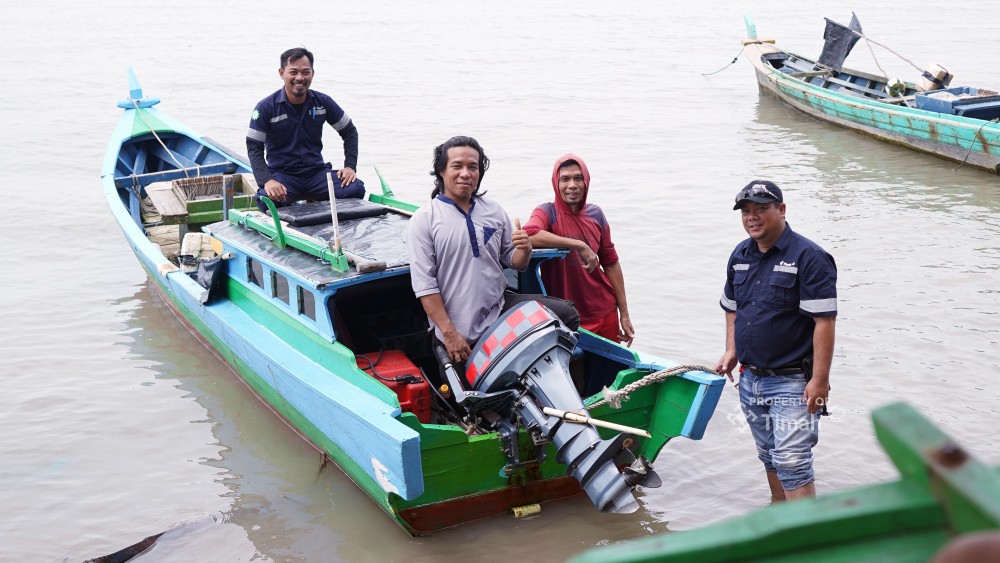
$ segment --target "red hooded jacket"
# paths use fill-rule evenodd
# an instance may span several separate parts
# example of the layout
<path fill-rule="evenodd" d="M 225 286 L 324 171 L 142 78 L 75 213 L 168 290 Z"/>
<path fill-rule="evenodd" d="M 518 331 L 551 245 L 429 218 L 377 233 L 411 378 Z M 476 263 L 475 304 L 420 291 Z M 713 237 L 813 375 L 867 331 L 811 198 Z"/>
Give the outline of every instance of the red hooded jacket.
<path fill-rule="evenodd" d="M 590 185 L 590 174 L 585 162 L 578 156 L 571 153 L 559 157 L 554 165 L 551 180 L 555 195 L 554 202 L 538 205 L 523 228 L 530 237 L 543 230 L 564 237 L 584 241 L 597 255 L 601 266 L 587 273 L 577 252 L 573 251 L 563 259 L 545 261 L 541 268 L 542 279 L 548 294 L 575 302 L 582 322 L 590 322 L 602 319 L 617 311 L 617 303 L 612 286 L 603 268 L 617 263 L 619 259 L 610 235 L 610 228 L 603 212 L 598 206 L 586 203 Z M 562 199 L 558 189 L 559 167 L 569 160 L 575 161 L 582 170 L 585 187 L 580 211 L 574 213 Z"/>

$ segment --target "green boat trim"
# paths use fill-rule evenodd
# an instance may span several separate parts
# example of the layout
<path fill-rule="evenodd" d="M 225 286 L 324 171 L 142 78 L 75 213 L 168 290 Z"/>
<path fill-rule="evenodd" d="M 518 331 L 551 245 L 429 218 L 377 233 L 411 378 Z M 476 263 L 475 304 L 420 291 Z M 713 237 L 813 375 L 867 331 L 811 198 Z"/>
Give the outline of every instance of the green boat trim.
<path fill-rule="evenodd" d="M 877 409 L 872 415 L 877 439 L 902 475 L 898 481 L 870 486 L 810 499 L 778 503 L 754 513 L 693 531 L 665 534 L 620 545 L 594 549 L 570 560 L 574 563 L 676 562 L 773 561 L 843 562 L 848 561 L 926 561 L 960 534 L 1000 529 L 1000 469 L 982 464 L 908 404 L 898 403 Z"/>

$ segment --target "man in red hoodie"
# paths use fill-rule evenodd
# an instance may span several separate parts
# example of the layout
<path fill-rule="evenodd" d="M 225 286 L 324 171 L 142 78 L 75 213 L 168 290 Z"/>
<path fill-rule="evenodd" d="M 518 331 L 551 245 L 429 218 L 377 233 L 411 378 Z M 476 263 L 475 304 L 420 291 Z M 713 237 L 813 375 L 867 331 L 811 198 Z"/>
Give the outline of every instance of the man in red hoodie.
<path fill-rule="evenodd" d="M 575 302 L 581 318 L 581 327 L 610 340 L 631 345 L 635 334 L 629 315 L 621 266 L 611 238 L 609 225 L 602 210 L 594 204 L 587 204 L 590 176 L 587 166 L 580 157 L 570 153 L 558 158 L 553 168 L 552 183 L 555 194 L 554 202 L 538 205 L 523 228 L 534 248 L 569 248 L 571 253 L 561 260 L 550 260 L 542 264 L 542 279 L 548 294 Z"/>

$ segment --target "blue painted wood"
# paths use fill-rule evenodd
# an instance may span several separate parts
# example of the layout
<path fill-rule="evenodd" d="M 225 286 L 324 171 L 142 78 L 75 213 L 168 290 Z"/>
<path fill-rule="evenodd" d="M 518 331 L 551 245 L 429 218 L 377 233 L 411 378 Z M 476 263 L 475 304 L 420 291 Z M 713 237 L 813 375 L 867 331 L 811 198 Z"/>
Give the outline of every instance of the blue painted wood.
<path fill-rule="evenodd" d="M 222 162 L 214 164 L 201 166 L 196 171 L 194 167 L 187 173 L 183 170 L 176 169 L 143 174 L 140 179 L 143 186 L 154 182 L 169 181 L 190 177 L 196 172 L 200 172 L 200 175 L 209 175 L 241 172 L 239 168 L 236 164 L 229 162 Z M 115 185 L 119 187 L 126 188 L 132 185 L 134 180 L 129 176 L 114 178 Z"/>

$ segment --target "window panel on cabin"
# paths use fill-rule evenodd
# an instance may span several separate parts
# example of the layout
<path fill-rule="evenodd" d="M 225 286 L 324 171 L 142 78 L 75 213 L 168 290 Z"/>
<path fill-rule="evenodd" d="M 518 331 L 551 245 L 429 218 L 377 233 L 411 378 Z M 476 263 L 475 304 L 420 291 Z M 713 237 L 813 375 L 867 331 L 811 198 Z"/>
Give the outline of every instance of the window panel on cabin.
<path fill-rule="evenodd" d="M 289 285 L 286 277 L 275 272 L 271 272 L 272 296 L 277 298 L 287 304 L 290 303 Z"/>
<path fill-rule="evenodd" d="M 299 286 L 297 287 L 298 297 L 298 302 L 299 314 L 302 314 L 315 321 L 316 320 L 315 303 L 315 299 L 312 293 Z"/>
<path fill-rule="evenodd" d="M 264 277 L 262 265 L 255 260 L 248 258 L 247 261 L 247 271 L 248 281 L 263 289 L 263 281 Z"/>

